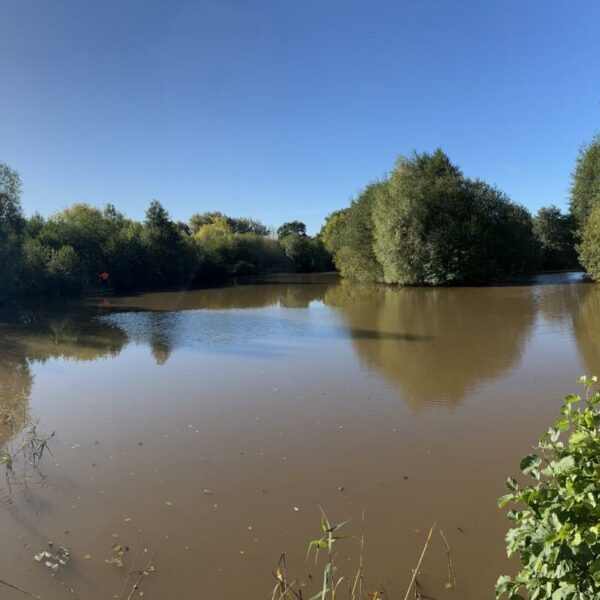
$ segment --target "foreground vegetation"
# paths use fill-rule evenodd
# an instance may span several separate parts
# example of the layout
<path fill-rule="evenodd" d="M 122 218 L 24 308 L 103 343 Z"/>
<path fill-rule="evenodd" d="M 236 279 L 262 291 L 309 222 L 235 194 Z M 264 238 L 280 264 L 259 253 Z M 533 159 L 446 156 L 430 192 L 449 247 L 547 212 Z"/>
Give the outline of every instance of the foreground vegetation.
<path fill-rule="evenodd" d="M 592 600 L 600 597 L 600 483 L 599 479 L 600 435 L 600 392 L 591 390 L 598 379 L 582 377 L 580 381 L 585 389 L 585 396 L 567 395 L 561 409 L 562 417 L 541 437 L 534 453 L 525 457 L 520 464 L 521 472 L 531 481 L 523 487 L 512 477 L 507 480 L 508 494 L 499 498 L 499 506 L 516 505 L 507 515 L 516 526 L 506 535 L 508 555 L 518 554 L 521 561 L 521 570 L 516 577 L 501 576 L 496 586 L 496 597 L 505 595 L 511 600 L 523 599 L 519 592 L 527 592 L 528 600 Z"/>
<path fill-rule="evenodd" d="M 522 570 L 514 577 L 504 575 L 499 577 L 495 589 L 496 598 L 516 600 L 595 600 L 600 596 L 600 483 L 598 478 L 600 449 L 600 392 L 592 390 L 598 378 L 582 376 L 580 381 L 585 391 L 584 396 L 571 394 L 565 397 L 561 410 L 561 417 L 540 439 L 534 453 L 527 456 L 519 463 L 522 474 L 532 483 L 522 486 L 513 477 L 506 481 L 509 492 L 498 500 L 500 509 L 512 503 L 516 507 L 507 514 L 515 526 L 506 536 L 508 556 L 519 555 Z M 358 570 L 349 576 L 341 573 L 336 562 L 335 544 L 347 537 L 339 532 L 347 523 L 331 524 L 324 513 L 321 524 L 323 536 L 309 543 L 309 552 L 324 552 L 324 559 L 321 589 L 310 600 L 362 599 L 381 600 L 388 597 L 381 585 L 369 588 L 363 563 L 364 531 L 359 539 Z M 272 599 L 285 600 L 303 600 L 303 583 L 293 579 L 288 572 L 283 554 L 274 575 L 277 581 Z M 419 585 L 420 567 L 437 525 L 433 524 L 421 551 L 404 598 L 428 598 Z M 456 591 L 458 587 L 450 548 L 441 528 L 440 532 L 447 558 L 447 575 L 445 589 Z"/>

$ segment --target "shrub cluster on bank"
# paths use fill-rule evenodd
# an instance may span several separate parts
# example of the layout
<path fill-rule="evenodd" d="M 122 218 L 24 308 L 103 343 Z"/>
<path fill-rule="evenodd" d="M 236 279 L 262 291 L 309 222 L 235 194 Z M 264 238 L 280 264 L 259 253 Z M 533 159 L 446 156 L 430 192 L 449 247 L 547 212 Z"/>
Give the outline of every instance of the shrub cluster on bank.
<path fill-rule="evenodd" d="M 534 218 L 524 207 L 513 202 L 500 190 L 481 181 L 467 178 L 440 149 L 431 154 L 423 153 L 399 158 L 392 173 L 383 180 L 369 185 L 348 207 L 329 216 L 321 232 L 322 239 L 333 255 L 336 266 L 345 277 L 361 281 L 377 281 L 410 285 L 438 285 L 482 283 L 526 275 L 540 269 L 565 269 L 577 266 L 573 233 L 573 219 L 553 206 L 542 208 Z"/>

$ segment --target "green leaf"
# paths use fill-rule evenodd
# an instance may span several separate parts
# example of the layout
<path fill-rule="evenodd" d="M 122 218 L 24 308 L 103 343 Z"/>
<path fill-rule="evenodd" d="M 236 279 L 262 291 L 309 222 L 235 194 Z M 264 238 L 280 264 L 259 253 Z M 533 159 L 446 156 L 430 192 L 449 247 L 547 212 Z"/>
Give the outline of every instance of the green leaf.
<path fill-rule="evenodd" d="M 581 430 L 574 432 L 569 438 L 569 445 L 576 445 L 580 443 L 589 437 L 590 434 L 586 431 Z"/>
<path fill-rule="evenodd" d="M 523 458 L 520 463 L 520 469 L 524 474 L 529 475 L 535 475 L 538 469 L 542 462 L 540 457 L 534 453 Z"/>
<path fill-rule="evenodd" d="M 556 474 L 562 474 L 574 468 L 575 464 L 575 460 L 573 456 L 568 455 L 564 457 L 558 461 L 552 461 L 551 463 L 552 471 Z"/>
<path fill-rule="evenodd" d="M 506 487 L 510 490 L 514 492 L 518 490 L 518 485 L 515 479 L 511 477 L 509 477 L 506 481 Z"/>
<path fill-rule="evenodd" d="M 495 592 L 496 598 L 499 598 L 502 594 L 507 593 L 511 590 L 513 586 L 512 577 L 505 575 L 501 575 L 498 579 L 495 586 Z"/>
<path fill-rule="evenodd" d="M 514 494 L 508 494 L 501 496 L 498 500 L 498 507 L 501 509 L 514 500 L 515 497 Z"/>

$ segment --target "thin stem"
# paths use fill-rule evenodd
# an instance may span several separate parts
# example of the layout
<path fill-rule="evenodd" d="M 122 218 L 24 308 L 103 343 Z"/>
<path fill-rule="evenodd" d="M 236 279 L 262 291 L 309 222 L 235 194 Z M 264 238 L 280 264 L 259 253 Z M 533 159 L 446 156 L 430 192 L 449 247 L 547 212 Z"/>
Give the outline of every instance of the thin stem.
<path fill-rule="evenodd" d="M 414 571 L 409 585 L 405 595 L 404 600 L 408 600 L 412 587 L 416 579 L 417 574 L 427 550 L 428 546 L 432 536 L 433 532 L 437 525 L 437 520 L 431 527 L 416 567 Z"/>

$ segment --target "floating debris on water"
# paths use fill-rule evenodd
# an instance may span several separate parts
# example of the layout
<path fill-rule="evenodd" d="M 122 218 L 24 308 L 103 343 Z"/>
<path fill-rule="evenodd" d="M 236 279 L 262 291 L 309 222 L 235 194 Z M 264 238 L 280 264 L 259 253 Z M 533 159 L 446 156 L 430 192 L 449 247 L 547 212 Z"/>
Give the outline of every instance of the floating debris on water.
<path fill-rule="evenodd" d="M 55 551 L 53 550 L 54 544 L 49 541 L 48 546 L 52 551 L 46 550 L 34 555 L 34 561 L 42 563 L 55 574 L 61 567 L 65 567 L 69 563 L 71 556 L 70 550 L 67 547 L 61 546 Z"/>
<path fill-rule="evenodd" d="M 110 557 L 105 558 L 104 562 L 107 564 L 115 565 L 119 568 L 122 568 L 124 565 L 124 561 L 123 559 L 125 552 L 122 545 L 118 543 L 111 543 L 112 552 Z"/>

